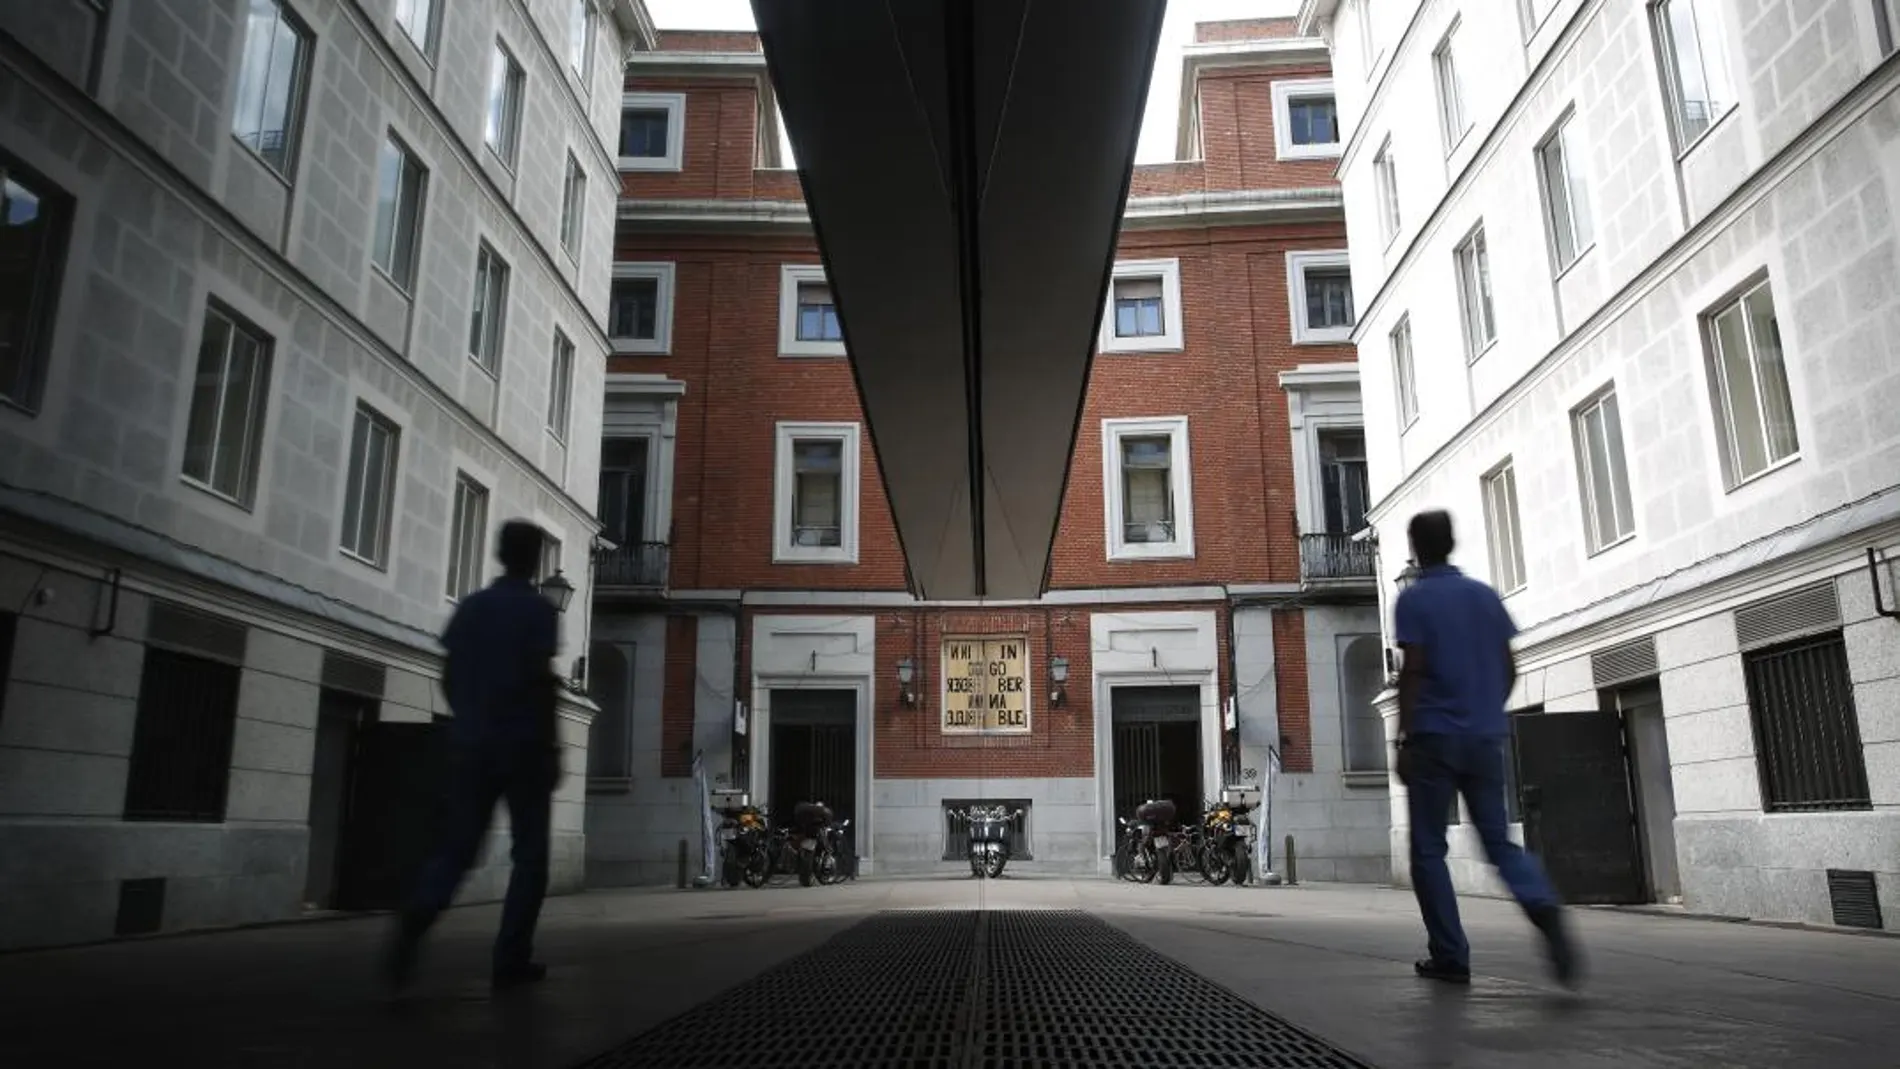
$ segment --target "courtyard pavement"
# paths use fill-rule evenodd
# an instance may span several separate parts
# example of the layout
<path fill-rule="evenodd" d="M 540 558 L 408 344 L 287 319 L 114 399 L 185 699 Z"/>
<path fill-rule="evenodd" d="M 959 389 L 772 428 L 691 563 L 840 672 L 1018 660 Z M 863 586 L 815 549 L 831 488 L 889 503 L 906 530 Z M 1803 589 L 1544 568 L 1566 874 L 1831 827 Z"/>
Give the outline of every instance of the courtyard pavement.
<path fill-rule="evenodd" d="M 1078 909 L 1090 912 L 1246 999 L 1384 1069 L 1436 1067 L 1793 1067 L 1891 1069 L 1900 1063 L 1900 939 L 1595 910 L 1577 911 L 1591 975 L 1581 996 L 1565 995 L 1548 980 L 1532 932 L 1512 905 L 1484 898 L 1463 901 L 1474 952 L 1474 983 L 1468 991 L 1429 984 L 1410 975 L 1423 939 L 1408 892 L 1362 887 L 1165 887 L 1013 874 L 1004 880 L 870 879 L 835 887 L 597 892 L 549 900 L 539 946 L 551 977 L 537 988 L 491 997 L 484 968 L 497 910 L 487 905 L 451 911 L 436 929 L 414 1002 L 401 1011 L 384 1004 L 372 980 L 385 918 L 356 918 L 0 955 L 0 1065 L 30 1067 L 168 1065 L 370 1069 L 378 1066 L 569 1067 L 801 953 L 873 912 L 892 909 Z"/>

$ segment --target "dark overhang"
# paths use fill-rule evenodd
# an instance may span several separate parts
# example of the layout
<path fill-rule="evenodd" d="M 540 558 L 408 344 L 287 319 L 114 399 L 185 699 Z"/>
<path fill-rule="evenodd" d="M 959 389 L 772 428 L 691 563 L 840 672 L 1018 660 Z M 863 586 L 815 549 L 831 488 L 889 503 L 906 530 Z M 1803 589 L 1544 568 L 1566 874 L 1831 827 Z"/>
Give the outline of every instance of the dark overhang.
<path fill-rule="evenodd" d="M 882 475 L 918 596 L 932 599 L 1036 597 L 1045 581 L 1165 5 L 1158 0 L 753 0 L 754 12 L 838 310 Z"/>

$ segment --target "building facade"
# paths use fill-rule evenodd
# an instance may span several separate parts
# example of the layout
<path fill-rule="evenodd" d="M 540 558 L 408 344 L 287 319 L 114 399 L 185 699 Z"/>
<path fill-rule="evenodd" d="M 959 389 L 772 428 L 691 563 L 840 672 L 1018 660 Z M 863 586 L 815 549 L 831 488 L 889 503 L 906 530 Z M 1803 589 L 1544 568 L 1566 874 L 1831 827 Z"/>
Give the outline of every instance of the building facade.
<path fill-rule="evenodd" d="M 670 881 L 681 839 L 699 857 L 698 760 L 713 787 L 742 786 L 779 813 L 818 797 L 852 820 L 862 872 L 929 872 L 959 859 L 950 807 L 989 800 L 1023 807 L 1025 864 L 1054 871 L 1104 871 L 1115 821 L 1146 797 L 1171 796 L 1190 814 L 1225 783 L 1272 781 L 1274 832 L 1300 836 L 1302 871 L 1317 878 L 1388 878 L 1383 738 L 1371 703 L 1382 678 L 1370 548 L 1356 540 L 1367 501 L 1356 375 L 1347 343 L 1354 312 L 1334 168 L 1339 139 L 1324 46 L 1281 21 L 1205 24 L 1186 57 L 1179 162 L 1136 168 L 1044 598 L 1030 602 L 922 603 L 912 596 L 837 314 L 794 171 L 784 167 L 764 59 L 752 35 L 673 33 L 629 64 L 621 154 L 627 167 L 612 305 L 594 627 L 588 679 L 597 704 L 587 822 L 590 883 Z"/>
<path fill-rule="evenodd" d="M 388 905 L 400 891 L 429 796 L 418 793 L 440 716 L 438 635 L 456 599 L 494 575 L 493 533 L 508 517 L 532 518 L 553 534 L 544 569 L 569 574 L 586 605 L 618 167 L 609 152 L 624 51 L 654 39 L 635 1 L 225 0 L 206 2 L 52 0 L 0 9 L 0 271 L 0 859 L 0 946 L 65 943 L 162 930 L 274 920 L 314 909 Z M 580 886 L 584 784 L 573 776 L 554 804 L 556 890 Z M 576 696 L 562 716 L 570 766 L 583 766 L 591 704 Z M 497 896 L 500 872 L 474 875 L 467 896 Z M 569 658 L 584 650 L 582 611 L 567 617 Z"/>
<path fill-rule="evenodd" d="M 1891 0 L 1797 2 L 1518 0 L 1307 0 L 1301 21 L 1331 41 L 1347 144 L 1341 167 L 1362 316 L 1356 330 L 1382 571 L 1389 581 L 1407 565 L 1404 523 L 1418 509 L 1448 507 L 1459 523 L 1463 567 L 1498 586 L 1519 626 L 1512 811 L 1572 899 L 1679 902 L 1698 912 L 1889 927 L 1900 925 L 1900 631 L 1888 554 L 1900 537 L 1900 233 L 1900 73 Z M 1453 840 L 1460 886 L 1495 888 L 1468 833 Z M 1403 872 L 1407 804 L 1393 787 L 1394 851 Z"/>

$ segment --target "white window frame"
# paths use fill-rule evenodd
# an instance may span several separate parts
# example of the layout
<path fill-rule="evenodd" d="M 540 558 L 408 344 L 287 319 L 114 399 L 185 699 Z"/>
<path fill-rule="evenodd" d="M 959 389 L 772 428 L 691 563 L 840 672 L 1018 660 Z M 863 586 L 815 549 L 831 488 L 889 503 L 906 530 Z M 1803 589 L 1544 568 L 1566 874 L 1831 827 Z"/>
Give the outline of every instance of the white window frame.
<path fill-rule="evenodd" d="M 442 10 L 448 0 L 397 0 L 392 18 L 401 33 L 430 65 L 434 65 L 439 38 Z M 406 7 L 411 13 L 411 20 L 419 7 L 422 12 L 423 25 L 417 28 L 401 15 Z M 420 37 L 416 32 L 420 28 Z"/>
<path fill-rule="evenodd" d="M 403 425 L 366 400 L 359 399 L 353 408 L 349 439 L 345 449 L 344 492 L 340 523 L 339 551 L 344 557 L 378 570 L 388 571 L 394 543 L 394 520 L 400 476 Z M 367 554 L 350 542 L 355 532 L 349 531 L 350 483 L 359 459 L 355 447 L 355 431 L 359 422 L 367 422 L 373 430 L 379 426 L 388 432 L 390 444 L 384 464 L 382 493 L 375 503 L 380 515 L 373 551 Z M 370 502 L 366 499 L 355 503 L 360 528 L 362 511 Z"/>
<path fill-rule="evenodd" d="M 647 339 L 613 337 L 611 333 L 611 286 L 610 291 L 608 330 L 613 352 L 617 354 L 650 355 L 670 355 L 676 274 L 676 265 L 670 262 L 618 262 L 613 265 L 612 281 L 650 278 L 656 281 L 656 305 L 655 338 Z"/>
<path fill-rule="evenodd" d="M 317 37 L 299 11 L 286 0 L 271 0 L 278 16 L 272 28 L 288 27 L 298 40 L 299 46 L 296 52 L 280 131 L 285 141 L 281 164 L 271 162 L 257 146 L 245 140 L 246 132 L 239 127 L 244 118 L 244 70 L 246 61 L 251 55 L 248 25 L 238 34 L 238 53 L 235 59 L 237 101 L 230 118 L 231 136 L 264 167 L 288 185 L 294 184 L 301 157 L 302 142 L 317 51 Z M 268 101 L 269 68 L 267 64 L 263 84 L 254 88 Z M 259 138 L 266 131 L 261 124 L 255 133 Z M 259 112 L 259 120 L 266 125 L 270 121 Z"/>
<path fill-rule="evenodd" d="M 486 572 L 484 565 L 488 550 L 488 531 L 490 507 L 493 502 L 493 494 L 489 485 L 482 482 L 478 476 L 458 467 L 453 474 L 450 498 L 451 515 L 448 526 L 448 556 L 445 569 L 444 597 L 452 603 L 481 588 Z M 465 482 L 481 495 L 475 516 L 476 530 L 469 532 L 464 525 L 464 511 L 462 507 L 463 486 Z"/>
<path fill-rule="evenodd" d="M 394 204 L 390 233 L 390 244 L 387 250 L 380 247 L 381 202 L 377 203 L 373 212 L 371 251 L 372 267 L 406 296 L 413 296 L 423 252 L 423 235 L 429 195 L 430 170 L 406 140 L 393 129 L 388 129 L 378 150 L 377 179 L 380 184 L 382 166 L 389 150 L 394 150 L 397 166 L 397 198 Z M 410 259 L 406 267 L 395 262 L 402 243 L 405 206 L 410 209 L 409 224 Z M 413 198 L 405 204 L 403 180 L 412 170 L 418 177 Z"/>
<path fill-rule="evenodd" d="M 590 94 L 595 34 L 598 25 L 596 9 L 593 0 L 568 0 L 571 4 L 567 63 L 580 82 L 583 97 Z M 579 42 L 575 41 L 573 35 L 577 29 L 581 32 Z M 580 56 L 576 57 L 573 50 L 577 43 L 580 49 Z M 574 25 L 576 19 L 580 22 L 579 28 Z"/>
<path fill-rule="evenodd" d="M 1663 67 L 1661 75 L 1675 145 L 1679 156 L 1685 155 L 1735 111 L 1739 103 L 1741 88 L 1736 79 L 1734 57 L 1729 48 L 1729 16 L 1713 5 L 1724 0 L 1650 0 L 1649 15 Z M 1672 3 L 1690 4 L 1697 21 L 1697 59 L 1704 84 L 1709 80 L 1711 38 L 1715 46 L 1714 56 L 1719 62 L 1728 95 L 1734 99 L 1713 102 L 1720 105 L 1719 111 L 1711 111 L 1704 126 L 1692 135 L 1688 131 L 1687 103 L 1681 95 L 1679 68 L 1681 60 L 1678 42 L 1669 21 L 1669 8 Z M 1710 15 L 1708 26 L 1703 25 L 1702 18 Z"/>
<path fill-rule="evenodd" d="M 1588 188 L 1578 171 L 1582 165 L 1576 154 L 1574 141 L 1569 135 L 1576 121 L 1574 109 L 1565 113 L 1534 151 L 1547 235 L 1547 243 L 1556 276 L 1562 276 L 1595 247 L 1594 224 L 1588 199 Z M 1561 152 L 1564 217 L 1559 219 L 1557 202 L 1553 194 L 1549 152 L 1554 148 Z M 1571 256 L 1565 260 L 1559 234 L 1568 231 L 1571 244 Z"/>
<path fill-rule="evenodd" d="M 490 83 L 484 101 L 484 144 L 488 151 L 511 172 L 517 167 L 522 139 L 522 129 L 527 111 L 528 81 L 526 69 L 513 49 L 498 36 L 493 42 L 493 52 L 490 57 Z M 498 119 L 494 114 L 496 86 L 493 81 L 498 72 L 502 82 L 502 114 Z M 498 58 L 506 59 L 502 71 L 495 72 L 493 61 Z M 490 124 L 497 125 L 491 136 Z"/>
<path fill-rule="evenodd" d="M 1114 353 L 1178 352 L 1184 350 L 1184 328 L 1179 259 L 1158 259 L 1117 261 L 1113 266 L 1100 324 L 1099 353 Z M 1162 289 L 1163 334 L 1122 338 L 1115 333 L 1115 283 L 1120 280 L 1158 279 Z"/>
<path fill-rule="evenodd" d="M 1521 511 L 1515 475 L 1514 458 L 1508 458 L 1481 477 L 1481 483 L 1492 583 L 1501 596 L 1507 596 L 1527 586 L 1521 524 Z"/>
<path fill-rule="evenodd" d="M 1634 489 L 1629 480 L 1626 443 L 1621 442 L 1624 436 L 1620 397 L 1612 384 L 1599 390 L 1570 410 L 1569 418 L 1572 447 L 1575 458 L 1584 523 L 1587 555 L 1595 556 L 1633 539 L 1636 533 L 1636 521 L 1634 513 Z M 1618 452 L 1624 456 L 1623 464 L 1609 472 L 1613 496 L 1608 506 L 1614 511 L 1621 511 L 1615 488 L 1619 482 L 1630 507 L 1630 515 L 1619 517 L 1623 524 L 1614 537 L 1606 541 L 1599 541 L 1598 518 L 1599 504 L 1596 500 L 1594 472 L 1584 432 L 1584 420 L 1587 414 L 1603 406 L 1610 398 L 1616 398 Z M 1612 455 L 1606 438 L 1606 458 Z"/>
<path fill-rule="evenodd" d="M 1415 357 L 1411 321 L 1409 314 L 1403 315 L 1387 336 L 1393 364 L 1395 388 L 1401 434 L 1410 429 L 1419 418 Z"/>
<path fill-rule="evenodd" d="M 1499 334 L 1496 316 L 1495 288 L 1489 256 L 1489 245 L 1485 225 L 1481 221 L 1454 248 L 1454 264 L 1467 363 L 1474 363 L 1497 344 Z"/>
<path fill-rule="evenodd" d="M 1376 195 L 1383 243 L 1389 249 L 1399 234 L 1403 222 L 1392 139 L 1388 136 L 1375 155 L 1373 162 Z"/>
<path fill-rule="evenodd" d="M 471 306 L 479 298 L 483 301 L 481 337 L 468 347 L 468 357 L 489 376 L 498 380 L 501 372 L 507 325 L 507 312 L 512 281 L 512 266 L 487 240 L 479 240 L 471 296 Z M 500 282 L 491 292 L 485 292 L 481 263 L 485 254 L 498 267 Z M 474 310 L 472 306 L 470 312 L 472 333 Z"/>
<path fill-rule="evenodd" d="M 1524 35 L 1527 40 L 1537 34 L 1563 0 L 1519 0 L 1520 15 L 1524 23 Z"/>
<path fill-rule="evenodd" d="M 623 94 L 620 108 L 616 113 L 613 146 L 615 150 L 618 171 L 676 172 L 683 169 L 683 157 L 686 96 L 679 93 L 628 92 Z M 620 117 L 626 110 L 664 110 L 667 115 L 667 151 L 663 157 L 626 157 L 617 155 L 620 145 Z"/>
<path fill-rule="evenodd" d="M 1343 143 L 1339 140 L 1338 101 L 1333 80 L 1329 78 L 1276 80 L 1271 83 L 1273 114 L 1277 158 L 1284 160 L 1336 159 L 1343 153 Z M 1332 97 L 1335 110 L 1335 141 L 1323 144 L 1301 145 L 1293 143 L 1290 117 L 1293 100 L 1321 97 Z"/>
<path fill-rule="evenodd" d="M 830 285 L 824 266 L 812 264 L 782 264 L 780 278 L 779 321 L 779 356 L 784 357 L 842 357 L 848 355 L 845 341 L 815 341 L 801 340 L 797 333 L 799 308 L 798 293 L 801 284 Z M 835 308 L 836 294 L 834 289 L 833 298 Z"/>
<path fill-rule="evenodd" d="M 1453 154 L 1464 141 L 1474 125 L 1466 107 L 1462 77 L 1459 69 L 1457 41 L 1462 22 L 1455 20 L 1432 55 L 1432 61 L 1442 139 L 1447 156 Z"/>
<path fill-rule="evenodd" d="M 1893 54 L 1900 45 L 1900 0 L 1872 0 L 1875 25 L 1877 53 L 1882 59 Z"/>
<path fill-rule="evenodd" d="M 776 425 L 773 554 L 774 564 L 858 564 L 859 549 L 860 499 L 860 425 L 855 422 L 781 422 Z M 831 547 L 793 546 L 794 442 L 817 439 L 839 441 L 842 467 L 839 492 L 840 545 Z"/>
<path fill-rule="evenodd" d="M 1130 561 L 1164 559 L 1192 559 L 1195 555 L 1191 454 L 1189 450 L 1189 424 L 1187 416 L 1140 418 L 1114 418 L 1102 420 L 1102 442 L 1107 560 Z M 1170 480 L 1174 506 L 1175 540 L 1163 543 L 1129 543 L 1125 541 L 1121 442 L 1125 437 L 1169 437 Z"/>
<path fill-rule="evenodd" d="M 230 332 L 220 360 L 207 467 L 203 476 L 190 473 L 191 424 L 197 408 L 195 390 L 187 390 L 186 423 L 181 435 L 185 450 L 185 462 L 179 476 L 186 484 L 247 511 L 254 511 L 262 481 L 261 472 L 270 441 L 268 430 L 277 351 L 277 339 L 224 302 L 212 298 L 201 306 L 198 344 L 191 349 L 188 382 L 196 382 L 204 355 L 204 334 L 213 315 L 225 321 Z M 227 405 L 232 347 L 238 334 L 246 335 L 258 347 L 245 409 L 249 424 L 233 447 L 239 451 L 238 486 L 229 490 L 216 486 L 219 451 L 227 433 L 223 423 Z"/>
<path fill-rule="evenodd" d="M 572 409 L 572 384 L 576 353 L 575 343 L 560 329 L 556 327 L 550 347 L 550 365 L 549 398 L 545 429 L 558 441 L 566 444 L 571 429 Z"/>
<path fill-rule="evenodd" d="M 574 153 L 570 150 L 567 154 L 567 168 L 564 176 L 560 242 L 563 250 L 571 260 L 577 263 L 585 236 L 585 223 L 587 174 Z"/>
<path fill-rule="evenodd" d="M 1373 0 L 1360 0 L 1358 7 L 1358 18 L 1361 33 L 1360 48 L 1365 77 L 1369 82 L 1377 70 L 1383 55 L 1383 49 L 1379 39 L 1377 23 L 1373 14 Z"/>
<path fill-rule="evenodd" d="M 1357 305 L 1355 300 L 1352 324 L 1342 328 L 1314 328 L 1309 325 L 1305 280 L 1306 271 L 1315 268 L 1346 268 L 1350 279 L 1350 256 L 1346 249 L 1315 251 L 1294 251 L 1286 253 L 1286 272 L 1288 280 L 1292 340 L 1295 345 L 1348 344 L 1357 323 Z"/>
<path fill-rule="evenodd" d="M 1724 491 L 1732 492 L 1799 460 L 1802 455 L 1798 415 L 1794 399 L 1784 334 L 1779 325 L 1779 306 L 1769 278 L 1762 274 L 1698 317 L 1701 340 Z M 1723 358 L 1722 343 L 1716 320 L 1741 308 L 1746 300 L 1764 292 L 1775 313 L 1782 364 L 1781 384 L 1788 411 L 1792 440 L 1788 451 L 1776 457 L 1767 430 L 1769 419 L 1762 393 L 1762 380 L 1759 357 L 1761 350 L 1753 321 L 1744 313 L 1742 318 L 1754 407 L 1753 416 L 1766 461 L 1758 470 L 1743 471 L 1727 363 Z"/>

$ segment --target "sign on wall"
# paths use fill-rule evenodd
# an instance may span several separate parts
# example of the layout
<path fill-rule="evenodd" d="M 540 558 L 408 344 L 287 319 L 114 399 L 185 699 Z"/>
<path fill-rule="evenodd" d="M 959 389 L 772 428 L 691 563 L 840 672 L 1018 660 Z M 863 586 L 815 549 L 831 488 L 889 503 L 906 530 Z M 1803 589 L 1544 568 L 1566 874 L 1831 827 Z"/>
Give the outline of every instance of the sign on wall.
<path fill-rule="evenodd" d="M 941 730 L 943 734 L 1028 734 L 1030 730 L 1027 678 L 1027 638 L 1018 636 L 944 639 L 942 653 L 944 685 Z"/>

